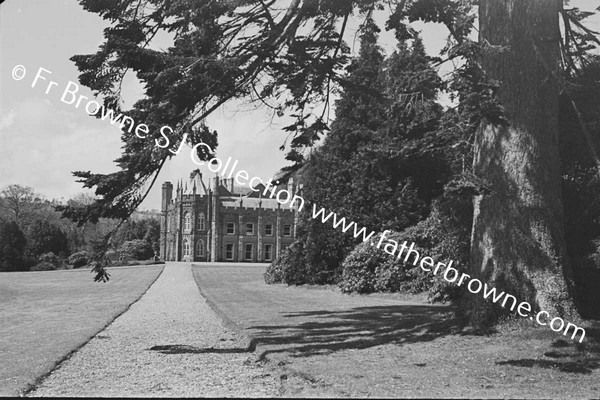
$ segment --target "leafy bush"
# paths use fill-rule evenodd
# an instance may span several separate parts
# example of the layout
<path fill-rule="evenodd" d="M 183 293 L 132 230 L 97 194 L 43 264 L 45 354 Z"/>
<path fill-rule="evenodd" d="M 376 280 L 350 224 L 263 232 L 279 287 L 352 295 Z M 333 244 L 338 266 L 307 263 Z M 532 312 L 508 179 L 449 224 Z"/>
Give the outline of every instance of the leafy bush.
<path fill-rule="evenodd" d="M 119 252 L 114 250 L 110 250 L 106 252 L 106 257 L 114 263 L 115 262 L 119 260 L 120 256 Z"/>
<path fill-rule="evenodd" d="M 57 270 L 57 266 L 49 262 L 43 261 L 42 261 L 31 267 L 30 271 L 46 271 Z"/>
<path fill-rule="evenodd" d="M 391 257 L 380 249 L 377 249 L 366 243 L 360 243 L 342 263 L 343 272 L 342 273 L 342 278 L 338 285 L 343 292 L 371 293 L 376 291 L 378 270 L 384 264 L 388 261 L 387 259 Z"/>
<path fill-rule="evenodd" d="M 470 200 L 461 197 L 443 196 L 443 198 L 435 202 L 433 211 L 427 219 L 414 226 L 407 229 L 400 233 L 394 232 L 387 235 L 380 248 L 364 243 L 359 244 L 343 262 L 342 278 L 338 285 L 343 292 L 371 293 L 379 291 L 413 293 L 429 291 L 430 301 L 444 301 L 456 299 L 461 295 L 461 288 L 444 280 L 441 274 L 435 275 L 420 269 L 419 264 L 413 266 L 414 258 L 410 258 L 406 264 L 404 261 L 407 251 L 398 259 L 397 250 L 393 256 L 383 251 L 388 239 L 393 239 L 401 245 L 406 241 L 409 247 L 412 241 L 421 258 L 427 256 L 432 257 L 436 263 L 441 262 L 446 263 L 454 259 L 452 267 L 465 272 L 469 254 L 471 210 Z"/>
<path fill-rule="evenodd" d="M 269 265 L 264 275 L 265 282 L 269 284 L 280 283 L 285 283 L 293 285 L 303 284 L 306 283 L 307 271 L 304 250 L 304 243 L 301 241 L 296 241 L 291 245 L 273 262 Z"/>
<path fill-rule="evenodd" d="M 284 265 L 285 265 L 283 260 L 286 256 L 288 250 L 286 250 L 269 265 L 263 275 L 264 279 L 267 284 L 276 284 L 284 282 Z"/>
<path fill-rule="evenodd" d="M 57 268 L 55 269 L 60 269 L 63 265 L 63 263 L 59 257 L 57 256 L 52 252 L 48 252 L 41 255 L 38 259 L 39 263 L 44 262 L 49 263 L 55 266 Z"/>
<path fill-rule="evenodd" d="M 266 283 L 284 283 L 292 285 L 313 284 L 333 284 L 339 281 L 341 273 L 340 263 L 351 250 L 353 239 L 333 228 L 322 223 L 311 219 L 305 213 L 299 221 L 298 230 L 299 238 L 268 267 L 264 275 Z"/>
<path fill-rule="evenodd" d="M 90 256 L 86 251 L 82 251 L 72 254 L 68 259 L 68 263 L 72 265 L 73 265 L 74 268 L 79 268 L 83 267 L 88 264 L 89 264 L 90 260 Z"/>
<path fill-rule="evenodd" d="M 146 241 L 142 239 L 136 239 L 127 241 L 123 244 L 119 250 L 121 256 L 125 259 L 146 260 L 154 256 L 154 252 L 150 244 Z"/>
<path fill-rule="evenodd" d="M 415 244 L 423 243 L 425 239 L 418 228 L 410 228 L 401 233 L 394 232 L 387 234 L 380 248 L 364 243 L 359 244 L 344 261 L 342 277 L 339 286 L 343 292 L 371 293 L 376 292 L 398 292 L 417 293 L 429 289 L 432 285 L 432 277 L 418 271 L 418 266 L 413 266 L 411 257 L 408 263 L 403 262 L 407 252 L 406 249 L 400 259 L 396 257 L 397 251 L 394 256 L 383 251 L 388 239 L 395 240 L 400 246 L 406 241 L 408 247 L 413 240 Z M 417 246 L 413 248 L 422 256 L 428 252 L 424 247 Z"/>

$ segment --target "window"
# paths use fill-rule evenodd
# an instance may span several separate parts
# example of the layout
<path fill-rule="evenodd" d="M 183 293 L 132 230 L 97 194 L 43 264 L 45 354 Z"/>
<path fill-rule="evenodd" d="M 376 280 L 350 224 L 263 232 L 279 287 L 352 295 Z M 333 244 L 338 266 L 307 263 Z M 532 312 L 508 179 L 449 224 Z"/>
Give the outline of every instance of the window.
<path fill-rule="evenodd" d="M 186 212 L 184 215 L 184 230 L 186 231 L 190 231 L 191 229 L 191 217 L 189 212 Z"/>
<path fill-rule="evenodd" d="M 253 254 L 253 244 L 246 244 L 245 247 L 245 260 L 252 260 Z"/>
<path fill-rule="evenodd" d="M 247 223 L 246 226 L 246 235 L 253 235 L 254 233 L 254 224 L 252 223 Z"/>
<path fill-rule="evenodd" d="M 271 261 L 272 259 L 272 251 L 273 245 L 271 244 L 266 244 L 265 247 L 265 260 L 267 261 Z"/>
<path fill-rule="evenodd" d="M 234 256 L 233 243 L 227 243 L 226 246 L 226 259 L 229 260 L 233 260 Z"/>
<path fill-rule="evenodd" d="M 285 226 L 284 224 L 283 235 L 286 236 L 291 236 L 291 225 L 287 224 Z"/>
<path fill-rule="evenodd" d="M 203 231 L 205 230 L 205 215 L 204 213 L 200 213 L 198 216 L 198 230 Z"/>
<path fill-rule="evenodd" d="M 235 223 L 231 222 L 228 222 L 227 224 L 227 228 L 226 233 L 231 235 L 235 233 Z"/>
<path fill-rule="evenodd" d="M 204 257 L 204 243 L 202 240 L 198 240 L 198 241 L 196 245 L 196 253 L 197 257 Z"/>
<path fill-rule="evenodd" d="M 273 225 L 271 224 L 266 224 L 265 227 L 265 235 L 270 236 L 274 235 L 273 234 Z"/>
<path fill-rule="evenodd" d="M 184 239 L 183 244 L 183 255 L 185 256 L 189 256 L 190 254 L 190 244 L 188 240 L 189 239 Z"/>

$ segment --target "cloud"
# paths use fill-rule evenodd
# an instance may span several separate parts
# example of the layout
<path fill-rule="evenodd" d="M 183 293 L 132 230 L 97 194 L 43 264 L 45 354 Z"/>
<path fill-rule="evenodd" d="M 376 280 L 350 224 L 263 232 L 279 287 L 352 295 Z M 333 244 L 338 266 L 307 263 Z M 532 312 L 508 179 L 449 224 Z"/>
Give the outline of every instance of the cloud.
<path fill-rule="evenodd" d="M 11 126 L 13 123 L 15 119 L 16 115 L 15 109 L 11 109 L 7 115 L 0 118 L 0 131 Z"/>
<path fill-rule="evenodd" d="M 81 184 L 75 182 L 71 172 L 79 170 L 91 170 L 95 172 L 110 172 L 116 169 L 112 161 L 120 154 L 120 131 L 108 128 L 104 122 L 79 113 L 62 110 L 46 99 L 32 97 L 19 102 L 7 117 L 1 119 L 3 129 L 0 138 L 0 187 L 13 183 L 34 187 L 38 191 L 50 198 L 68 198 L 82 190 Z"/>

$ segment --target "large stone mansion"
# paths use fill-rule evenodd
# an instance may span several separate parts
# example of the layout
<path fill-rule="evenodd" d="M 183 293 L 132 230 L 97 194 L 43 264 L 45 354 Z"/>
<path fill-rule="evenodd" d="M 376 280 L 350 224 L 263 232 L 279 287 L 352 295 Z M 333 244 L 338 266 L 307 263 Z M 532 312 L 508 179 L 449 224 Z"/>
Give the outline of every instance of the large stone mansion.
<path fill-rule="evenodd" d="M 233 179 L 212 178 L 207 187 L 199 169 L 191 173 L 188 181 L 178 183 L 173 197 L 173 185 L 169 181 L 162 184 L 160 255 L 166 261 L 222 261 L 245 262 L 269 262 L 274 260 L 279 253 L 294 241 L 297 217 L 297 209 L 281 204 L 275 199 L 263 196 L 264 185 L 260 184 L 254 190 L 234 186 Z M 284 185 L 278 186 L 296 194 L 293 178 Z"/>

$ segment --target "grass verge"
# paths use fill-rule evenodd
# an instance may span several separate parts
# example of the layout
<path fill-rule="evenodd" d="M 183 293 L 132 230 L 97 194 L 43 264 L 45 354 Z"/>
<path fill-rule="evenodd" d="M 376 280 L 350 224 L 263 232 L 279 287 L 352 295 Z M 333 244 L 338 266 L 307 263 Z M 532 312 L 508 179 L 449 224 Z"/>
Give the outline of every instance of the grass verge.
<path fill-rule="evenodd" d="M 38 379 L 46 375 L 73 352 L 102 330 L 118 316 L 128 309 L 130 305 L 140 298 L 161 273 L 163 266 L 148 266 L 144 267 L 111 269 L 111 280 L 106 283 L 95 283 L 88 270 L 65 270 L 38 272 L 17 272 L 0 274 L 0 321 L 0 352 L 2 359 L 0 366 L 0 396 L 17 396 L 32 388 Z"/>
<path fill-rule="evenodd" d="M 195 265 L 192 271 L 203 296 L 226 319 L 235 323 L 256 344 L 256 356 L 266 360 L 281 371 L 282 394 L 291 397 L 342 397 L 465 398 L 597 398 L 600 391 L 600 326 L 592 321 L 587 326 L 586 344 L 581 345 L 544 327 L 525 326 L 522 320 L 515 326 L 500 325 L 496 333 L 487 336 L 468 334 L 460 330 L 461 324 L 452 316 L 453 307 L 434 305 L 396 299 L 388 295 L 344 295 L 333 290 L 265 284 L 262 275 L 264 269 L 257 267 Z"/>

